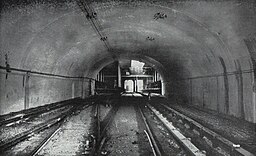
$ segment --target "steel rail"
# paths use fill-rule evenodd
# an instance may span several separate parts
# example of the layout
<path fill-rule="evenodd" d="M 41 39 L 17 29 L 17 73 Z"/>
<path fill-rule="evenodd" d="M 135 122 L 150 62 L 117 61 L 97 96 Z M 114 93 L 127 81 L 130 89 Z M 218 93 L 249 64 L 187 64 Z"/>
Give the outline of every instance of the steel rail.
<path fill-rule="evenodd" d="M 46 146 L 47 143 L 62 129 L 60 127 L 59 129 L 60 126 L 57 127 L 59 128 L 55 128 L 57 129 L 55 130 L 46 137 L 40 144 L 36 149 L 31 152 L 30 156 L 35 156 L 42 150 L 44 146 Z"/>
<path fill-rule="evenodd" d="M 71 101 L 69 103 L 65 103 L 56 105 L 51 105 L 47 107 L 47 106 L 40 109 L 33 109 L 31 112 L 18 114 L 10 117 L 3 120 L 0 120 L 0 126 L 8 125 L 12 123 L 18 122 L 24 120 L 30 119 L 35 117 L 41 115 L 50 111 L 53 111 L 60 108 L 63 108 L 72 104 Z"/>
<path fill-rule="evenodd" d="M 145 133 L 147 134 L 149 139 L 148 139 L 151 146 L 152 143 L 152 150 L 155 156 L 160 156 L 162 155 L 160 150 L 155 139 L 153 135 L 153 132 L 151 130 L 147 120 L 144 114 L 139 106 L 137 106 L 142 118 L 147 130 L 146 131 Z"/>
<path fill-rule="evenodd" d="M 72 106 L 74 107 L 69 110 L 70 111 L 65 112 L 58 116 L 48 120 L 47 121 L 32 128 L 24 132 L 18 134 L 4 142 L 0 144 L 0 151 L 3 152 L 3 151 L 8 149 L 13 146 L 14 146 L 19 143 L 29 138 L 35 134 L 40 132 L 53 126 L 60 123 L 61 125 L 65 120 L 66 118 L 76 110 L 80 105 L 76 106 Z M 89 106 L 88 104 L 87 107 Z"/>
<path fill-rule="evenodd" d="M 227 149 L 229 153 L 233 154 L 231 155 L 242 156 L 253 156 L 255 155 L 241 147 L 234 147 L 235 144 L 229 140 L 211 130 L 205 127 L 199 123 L 185 115 L 163 104 L 159 104 L 161 105 L 172 113 L 175 114 L 178 118 L 182 120 L 186 123 L 191 127 L 192 127 L 200 133 L 200 136 L 205 136 L 213 142 L 214 146 L 216 145 L 220 145 Z"/>
<path fill-rule="evenodd" d="M 165 126 L 172 135 L 178 142 L 189 154 L 189 155 L 196 156 L 205 156 L 206 154 L 202 152 L 187 138 L 176 129 L 177 128 L 173 126 L 171 122 L 170 122 L 160 114 L 160 112 L 153 108 L 151 105 L 147 104 L 148 107 L 153 113 Z"/>
<path fill-rule="evenodd" d="M 146 130 L 144 130 L 145 133 L 148 139 L 153 152 L 154 156 L 158 156 L 157 155 L 156 151 L 152 142 L 152 140 L 150 136 Z"/>
<path fill-rule="evenodd" d="M 96 104 L 95 107 L 92 117 L 93 117 L 93 121 L 92 130 L 91 134 L 93 135 L 93 143 L 89 143 L 93 146 L 89 146 L 92 147 L 87 149 L 87 154 L 91 156 L 99 155 L 100 156 L 102 154 L 100 153 L 102 148 L 103 147 L 106 140 L 106 136 L 104 136 L 109 125 L 113 120 L 113 118 L 118 110 L 118 107 L 116 106 L 112 107 L 111 109 L 103 120 L 101 122 L 100 111 L 100 104 Z"/>
<path fill-rule="evenodd" d="M 99 139 L 100 131 L 99 133 L 100 127 L 100 120 L 99 122 L 100 118 L 99 109 L 100 105 L 97 103 L 95 106 L 95 110 L 92 121 L 94 124 L 92 126 L 93 128 L 91 137 L 93 134 L 92 142 L 93 140 L 93 142 L 91 147 L 93 148 L 86 149 L 88 155 L 93 156 L 95 155 L 98 141 Z M 94 135 L 96 135 L 96 139 L 95 137 Z"/>
<path fill-rule="evenodd" d="M 75 107 L 69 111 L 70 112 L 64 114 L 64 116 L 60 119 L 60 123 L 55 130 L 51 133 L 36 147 L 29 155 L 30 156 L 34 156 L 38 154 L 48 143 L 61 129 L 60 126 L 61 128 L 61 126 L 68 117 L 77 110 L 78 110 L 81 105 L 80 105 L 76 107 Z M 89 103 L 88 105 L 81 107 L 84 109 L 89 107 L 90 106 L 91 106 Z M 51 128 L 53 126 L 52 124 Z"/>
<path fill-rule="evenodd" d="M 101 129 L 100 116 L 100 106 L 98 103 L 96 110 L 97 108 L 96 112 L 97 110 L 97 133 L 98 131 L 97 135 L 98 141 L 99 141 L 101 134 Z"/>
<path fill-rule="evenodd" d="M 116 113 L 118 110 L 118 106 L 114 106 L 109 112 L 107 116 L 106 116 L 104 120 L 99 123 L 100 128 L 97 129 L 101 131 L 99 133 L 98 131 L 98 136 L 99 134 L 97 141 L 96 147 L 94 147 L 98 150 L 95 150 L 95 155 L 100 155 L 98 156 L 102 155 L 100 153 L 105 142 L 107 138 L 105 135 L 107 129 L 112 122 Z M 106 119 L 107 121 L 108 122 L 104 125 L 103 123 Z M 99 113 L 98 113 L 99 115 L 101 114 Z M 99 117 L 98 118 L 99 120 Z"/>
<path fill-rule="evenodd" d="M 100 138 L 104 138 L 103 137 L 105 134 L 106 130 L 111 122 L 112 122 L 115 115 L 118 110 L 118 106 L 114 106 L 110 111 L 109 113 L 111 114 L 111 115 L 105 126 L 101 128 L 102 130 L 100 134 Z M 102 122 L 101 125 L 103 125 Z"/>
<path fill-rule="evenodd" d="M 30 114 L 28 113 L 38 110 L 48 109 L 45 107 L 52 107 L 61 105 L 66 104 L 72 102 L 77 102 L 75 103 L 79 102 L 78 103 L 82 101 L 82 99 L 80 98 L 72 98 L 74 99 L 70 99 L 56 102 L 48 104 L 42 105 L 43 106 L 33 107 L 28 109 L 24 109 L 19 111 L 8 113 L 9 114 L 0 115 L 0 122 L 5 121 L 3 120 L 7 120 L 11 118 L 14 118 L 14 116 L 20 116 L 24 114 Z"/>
<path fill-rule="evenodd" d="M 19 143 L 29 138 L 35 134 L 40 132 L 57 124 L 62 120 L 59 118 L 55 118 L 57 119 L 53 119 L 50 121 L 47 122 L 49 123 L 44 123 L 39 125 L 36 127 L 22 133 L 16 135 L 12 138 L 11 138 L 7 141 L 1 144 L 0 145 L 0 151 L 3 151 L 8 149 L 13 146 L 14 146 Z"/>

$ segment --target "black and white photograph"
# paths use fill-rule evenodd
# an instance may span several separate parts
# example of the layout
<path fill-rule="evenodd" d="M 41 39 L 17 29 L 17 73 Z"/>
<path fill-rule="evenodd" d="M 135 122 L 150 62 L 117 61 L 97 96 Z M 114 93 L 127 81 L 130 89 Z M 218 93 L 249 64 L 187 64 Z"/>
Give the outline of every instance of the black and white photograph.
<path fill-rule="evenodd" d="M 256 156 L 256 0 L 0 0 L 0 156 Z"/>

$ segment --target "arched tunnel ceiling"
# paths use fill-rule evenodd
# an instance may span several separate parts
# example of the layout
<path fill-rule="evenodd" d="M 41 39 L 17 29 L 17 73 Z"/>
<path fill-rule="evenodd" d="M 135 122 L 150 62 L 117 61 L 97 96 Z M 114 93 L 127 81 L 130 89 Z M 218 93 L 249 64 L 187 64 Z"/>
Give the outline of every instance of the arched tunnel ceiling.
<path fill-rule="evenodd" d="M 100 31 L 104 33 L 108 38 L 112 51 L 108 52 L 100 38 L 90 23 L 74 1 L 62 1 L 58 3 L 47 2 L 43 3 L 24 4 L 11 7 L 7 5 L 1 14 L 1 44 L 2 54 L 9 50 L 10 66 L 15 67 L 67 75 L 88 76 L 92 76 L 104 66 L 114 61 L 111 56 L 113 52 L 119 59 L 142 59 L 146 62 L 151 63 L 156 63 L 160 71 L 168 77 L 170 73 L 178 71 L 183 72 L 186 77 L 209 75 L 223 72 L 220 60 L 220 56 L 224 60 L 228 71 L 235 71 L 235 61 L 240 60 L 243 69 L 249 69 L 251 59 L 243 40 L 256 33 L 255 7 L 251 8 L 249 4 L 255 5 L 252 0 L 242 4 L 238 1 L 186 1 L 179 2 L 169 1 L 142 1 L 93 1 L 89 4 L 97 13 L 98 20 L 102 28 Z M 158 12 L 162 12 L 166 14 L 168 18 L 155 20 L 153 15 Z M 146 40 L 147 37 L 154 37 L 153 41 Z M 4 60 L 2 56 L 1 65 L 4 65 Z"/>

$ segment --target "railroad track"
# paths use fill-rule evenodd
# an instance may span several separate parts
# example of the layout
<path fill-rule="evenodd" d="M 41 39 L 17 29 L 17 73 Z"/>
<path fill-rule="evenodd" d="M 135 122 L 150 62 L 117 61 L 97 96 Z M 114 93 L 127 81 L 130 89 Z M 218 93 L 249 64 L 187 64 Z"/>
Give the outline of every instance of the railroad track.
<path fill-rule="evenodd" d="M 82 108 L 78 106 L 79 107 L 72 109 L 74 110 L 70 110 L 69 114 L 67 114 L 64 116 L 63 117 L 61 121 L 61 124 L 60 124 L 56 127 L 55 128 L 52 132 L 48 134 L 42 142 L 28 155 L 30 156 L 34 156 L 38 155 L 38 154 L 47 144 L 61 129 L 60 127 L 63 122 L 72 114 L 79 109 L 85 109 L 89 107 L 90 106 L 92 105 L 87 104 L 89 105 L 82 106 Z"/>
<path fill-rule="evenodd" d="M 146 131 L 145 129 L 144 131 L 147 136 L 148 140 L 150 144 L 150 146 L 154 155 L 155 156 L 162 156 L 162 154 L 160 150 L 159 146 L 156 141 L 155 136 L 154 138 L 153 133 L 151 129 L 152 128 L 150 128 L 146 118 L 140 107 L 138 107 L 140 113 L 146 127 Z"/>
<path fill-rule="evenodd" d="M 113 107 L 109 112 L 105 119 L 101 121 L 100 112 L 101 111 L 99 106 L 95 106 L 94 119 L 94 123 L 95 127 L 93 128 L 94 132 L 92 132 L 95 137 L 94 141 L 92 141 L 93 146 L 87 154 L 90 155 L 104 155 L 110 152 L 114 152 L 113 154 L 117 154 L 115 150 L 123 150 L 122 148 L 118 149 L 114 149 L 114 151 L 111 151 L 111 149 L 107 149 L 115 137 L 113 136 L 107 136 L 106 130 L 112 122 L 115 115 L 119 109 L 119 107 Z M 163 152 L 161 145 L 159 145 L 159 140 L 155 136 L 154 132 L 152 131 L 150 123 L 148 121 L 148 117 L 144 113 L 143 109 L 137 105 L 143 105 L 144 107 L 145 101 L 141 97 L 137 98 L 133 96 L 126 97 L 122 109 L 124 112 L 124 107 L 134 107 L 134 109 L 129 109 L 134 111 L 139 113 L 139 117 L 137 114 L 137 118 L 141 118 L 140 120 L 143 120 L 143 124 L 141 121 L 138 123 L 143 125 L 140 126 L 146 128 L 143 130 L 138 129 L 136 133 L 145 137 L 140 137 L 135 143 L 141 144 L 137 146 L 140 146 L 148 141 L 149 145 L 142 145 L 147 148 L 151 148 L 153 155 L 156 156 L 169 155 Z M 200 156 L 206 156 L 205 152 L 200 150 L 193 144 L 192 144 L 190 140 L 184 136 L 175 128 L 169 126 L 171 125 L 168 121 L 164 121 L 161 117 L 157 119 L 162 122 L 168 129 L 170 135 L 173 135 L 179 147 L 183 149 L 187 155 Z M 131 98 L 130 97 L 134 98 L 131 105 L 127 104 L 127 98 Z M 118 136 L 126 136 L 129 134 L 124 132 L 117 135 Z M 152 109 L 145 108 L 149 111 L 155 113 Z M 138 103 L 140 99 L 144 102 Z M 108 140 L 112 137 L 112 141 Z M 135 136 L 137 134 L 131 133 Z M 159 116 L 156 113 L 155 116 Z M 106 147 L 105 144 L 109 144 Z M 124 140 L 123 144 L 126 142 Z M 168 153 L 171 154 L 173 153 Z"/>
<path fill-rule="evenodd" d="M 48 111 L 50 112 L 44 112 L 41 114 L 37 114 L 36 116 L 25 118 L 23 118 L 17 121 L 15 121 L 6 125 L 0 126 L 0 133 L 1 131 L 0 138 L 1 138 L 0 145 L 6 142 L 6 140 L 8 141 L 12 140 L 13 136 L 15 136 L 19 134 L 25 133 L 25 132 L 30 130 L 41 125 L 46 121 L 52 122 L 49 120 L 58 118 L 59 115 L 63 113 L 67 112 L 75 106 L 69 105 L 69 106 L 65 106 L 61 107 L 51 110 Z"/>
<path fill-rule="evenodd" d="M 0 118 L 0 126 L 9 126 L 16 123 L 20 123 L 20 122 L 35 118 L 44 113 L 52 111 L 63 107 L 67 107 L 73 104 L 74 100 L 66 100 L 68 101 L 59 102 L 51 104 L 45 106 L 41 106 L 36 108 L 32 108 L 30 109 L 17 112 L 8 114 L 6 115 L 2 115 Z M 79 99 L 76 99 L 76 101 L 79 101 Z"/>
<path fill-rule="evenodd" d="M 96 136 L 95 139 L 95 143 L 94 141 L 93 146 L 91 152 L 90 151 L 89 155 L 101 155 L 102 149 L 103 145 L 104 146 L 106 139 L 107 141 L 106 131 L 109 126 L 112 122 L 115 115 L 118 110 L 118 106 L 113 106 L 106 116 L 105 117 L 105 118 L 101 120 L 100 111 L 100 107 L 98 103 L 96 106 L 95 113 L 94 115 L 95 119 L 94 123 L 96 124 L 96 128 L 94 134 Z"/>
<path fill-rule="evenodd" d="M 139 103 L 138 104 L 138 100 L 133 101 L 137 104 L 130 106 L 135 108 L 136 112 L 139 112 L 140 116 L 136 115 L 144 121 L 139 124 L 143 124 L 145 136 L 143 140 L 147 140 L 149 143 L 148 149 L 151 148 L 152 153 L 156 156 L 168 155 L 168 153 L 164 153 L 163 146 L 167 145 L 160 142 L 164 140 L 159 139 L 157 134 L 158 128 L 157 124 L 154 126 L 154 121 L 159 121 L 168 132 L 168 135 L 170 135 L 175 139 L 173 139 L 185 153 L 187 155 L 203 156 L 208 155 L 218 155 L 245 156 L 253 156 L 253 154 L 247 151 L 240 147 L 234 147 L 233 143 L 229 141 L 224 139 L 219 135 L 211 131 L 205 127 L 196 122 L 180 113 L 165 105 L 160 105 L 163 107 L 172 115 L 172 120 L 167 117 L 166 119 L 165 113 L 161 114 L 158 110 L 149 104 Z M 101 115 L 101 108 L 99 104 L 94 104 L 93 111 L 91 116 L 93 121 L 92 124 L 92 128 L 88 138 L 85 142 L 85 151 L 82 155 L 106 155 L 108 151 L 109 146 L 108 145 L 113 144 L 108 142 L 110 137 L 112 137 L 112 141 L 115 137 L 110 136 L 106 133 L 119 109 L 119 105 L 113 106 L 104 118 Z M 63 118 L 56 118 L 48 121 L 48 125 L 43 125 L 34 131 L 31 131 L 33 134 L 53 126 L 54 130 L 49 133 L 45 139 L 28 155 L 37 155 L 59 130 L 59 125 L 61 125 L 67 116 L 63 115 Z M 29 133 L 16 138 L 18 142 L 25 139 L 27 139 L 22 136 L 29 137 Z M 10 139 L 10 144 L 6 146 L 7 149 L 17 143 Z M 218 149 L 220 145 L 223 151 L 219 152 Z M 187 135 L 187 131 L 191 131 L 192 135 Z M 122 110 L 124 112 L 126 105 L 123 105 Z M 123 113 L 119 112 L 119 118 Z M 153 114 L 154 117 L 151 117 L 150 114 Z M 126 116 L 130 114 L 126 112 Z M 199 139 L 201 142 L 197 143 Z M 179 126 L 183 124 L 183 127 Z M 0 151 L 2 146 L 0 145 Z M 71 112 L 66 113 L 70 114 Z M 143 142 L 137 143 L 139 144 Z"/>
<path fill-rule="evenodd" d="M 113 137 L 111 136 L 107 136 L 106 134 L 106 130 L 113 120 L 113 118 L 118 110 L 118 108 L 114 106 L 103 121 L 99 122 L 100 118 L 99 116 L 100 112 L 100 110 L 98 106 L 96 106 L 94 116 L 95 120 L 94 123 L 98 126 L 93 129 L 95 130 L 94 134 L 96 137 L 93 148 L 92 148 L 90 154 L 88 151 L 88 155 L 103 155 L 108 153 L 108 151 L 104 151 L 103 148 L 105 144 L 108 140 L 108 137 Z M 139 106 L 134 105 L 129 107 L 135 107 L 135 111 L 139 112 L 140 116 L 140 117 L 143 121 L 144 126 L 142 127 L 145 127 L 144 132 L 144 136 L 146 136 L 147 140 L 154 156 L 156 156 L 169 155 L 165 153 L 163 155 L 163 151 L 159 144 L 159 140 L 156 138 L 154 133 L 151 128 L 151 126 L 148 122 L 148 120 L 143 111 Z M 195 145 L 193 145 L 189 139 L 184 136 L 175 128 L 173 126 L 170 128 L 171 123 L 164 122 L 162 118 L 157 119 L 164 123 L 170 133 L 170 135 L 174 135 L 176 137 L 174 137 L 177 142 L 180 146 L 187 153 L 185 154 L 196 156 L 205 156 L 206 154 L 198 149 Z M 147 109 L 153 112 L 155 112 L 150 109 Z M 155 114 L 156 117 L 159 114 Z M 106 153 L 101 153 L 104 152 Z"/>
<path fill-rule="evenodd" d="M 187 155 L 196 156 L 204 156 L 206 155 L 205 151 L 202 151 L 195 146 L 190 140 L 190 138 L 187 138 L 182 134 L 168 121 L 156 110 L 151 106 L 150 105 L 146 105 L 146 108 L 143 109 L 148 109 L 150 113 L 153 113 L 156 118 L 162 123 L 169 133 L 174 139 L 177 143 L 184 151 Z M 162 140 L 157 140 L 157 138 L 153 131 L 151 130 L 151 126 L 154 126 L 149 124 L 148 120 L 150 120 L 149 117 L 146 117 L 142 108 L 138 107 L 140 113 L 144 122 L 146 128 L 145 132 L 147 136 L 151 148 L 154 155 L 155 156 L 169 155 L 168 154 L 168 153 L 162 153 L 165 151 L 161 150 L 162 149 L 160 144 L 158 143 Z M 170 154 L 172 154 L 173 153 L 169 153 Z"/>
<path fill-rule="evenodd" d="M 211 154 L 209 155 L 221 155 L 242 156 L 253 156 L 255 155 L 251 153 L 240 146 L 234 143 L 218 134 L 213 131 L 181 113 L 163 104 L 159 104 L 168 111 L 168 115 L 172 117 L 171 118 L 167 116 L 168 120 L 158 111 L 153 107 L 150 105 L 148 105 L 149 109 L 150 109 L 160 118 L 162 118 L 162 120 L 166 120 L 166 122 L 171 122 L 184 131 L 184 132 L 187 136 L 191 136 L 191 140 L 194 144 L 207 149 L 206 152 Z"/>
<path fill-rule="evenodd" d="M 77 110 L 82 107 L 88 107 L 89 105 L 84 106 L 82 103 L 80 103 L 78 104 L 72 107 L 72 108 L 59 115 L 40 124 L 35 126 L 32 128 L 24 132 L 20 133 L 5 141 L 0 143 L 0 153 L 2 153 L 2 154 L 7 151 L 12 147 L 30 138 L 34 135 L 42 132 L 42 134 L 45 130 L 53 128 L 54 130 L 51 131 L 51 133 L 47 134 L 45 138 L 38 146 L 29 153 L 26 153 L 26 155 L 36 155 L 40 150 L 51 138 L 56 132 L 66 119 Z"/>
<path fill-rule="evenodd" d="M 84 151 L 81 155 L 101 155 L 101 149 L 104 144 L 106 139 L 106 135 L 105 135 L 107 127 L 110 125 L 112 120 L 115 113 L 118 109 L 118 107 L 114 107 L 111 109 L 103 120 L 101 120 L 100 112 L 100 108 L 99 104 L 94 104 L 92 109 L 91 118 L 92 118 L 91 127 L 89 131 L 89 134 L 86 134 L 87 138 L 84 142 Z M 34 156 L 40 154 L 41 152 L 58 132 L 60 130 L 60 126 L 56 126 L 54 131 L 53 131 L 47 135 L 43 141 L 28 155 L 30 156 Z M 86 105 L 88 106 L 81 108 L 84 109 L 88 107 L 92 105 Z"/>

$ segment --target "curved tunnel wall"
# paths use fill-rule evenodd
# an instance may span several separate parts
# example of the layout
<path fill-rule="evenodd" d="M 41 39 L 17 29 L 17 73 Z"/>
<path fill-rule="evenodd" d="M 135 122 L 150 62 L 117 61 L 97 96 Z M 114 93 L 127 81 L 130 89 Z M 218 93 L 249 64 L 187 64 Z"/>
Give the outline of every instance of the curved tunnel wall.
<path fill-rule="evenodd" d="M 98 20 L 101 25 L 101 32 L 107 35 L 112 51 L 117 57 L 128 56 L 142 56 L 153 59 L 161 64 L 164 70 L 163 74 L 167 94 L 171 101 L 180 104 L 189 104 L 242 118 L 251 122 L 256 122 L 255 108 L 254 77 L 253 71 L 255 64 L 255 35 L 256 31 L 255 2 L 248 0 L 243 2 L 234 0 L 224 1 L 220 0 L 216 1 L 191 0 L 187 1 L 142 1 L 94 1 L 89 4 L 97 12 Z M 90 23 L 73 0 L 67 0 L 51 2 L 19 1 L 19 5 L 6 0 L 1 13 L 1 66 L 5 66 L 4 54 L 8 53 L 8 63 L 12 67 L 71 76 L 95 76 L 96 71 L 106 63 L 114 61 Z M 31 78 L 30 84 L 31 104 L 35 106 L 50 102 L 59 101 L 73 97 L 82 96 L 82 91 L 88 95 L 88 84 L 81 88 L 81 81 L 50 78 Z M 24 94 L 23 75 L 9 74 L 7 80 L 5 73 L 1 72 L 1 114 L 16 110 L 22 109 Z M 158 12 L 165 13 L 168 17 L 164 19 L 154 19 L 154 15 Z M 154 41 L 148 41 L 146 37 L 153 37 Z"/>

